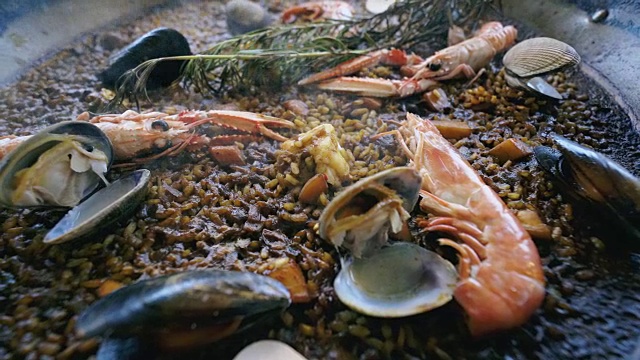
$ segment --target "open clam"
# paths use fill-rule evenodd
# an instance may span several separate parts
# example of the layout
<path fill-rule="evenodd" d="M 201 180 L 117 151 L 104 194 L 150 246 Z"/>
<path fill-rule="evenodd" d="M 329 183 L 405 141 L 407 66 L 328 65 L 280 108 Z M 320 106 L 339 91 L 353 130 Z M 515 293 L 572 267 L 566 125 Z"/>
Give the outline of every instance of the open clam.
<path fill-rule="evenodd" d="M 102 131 L 94 125 L 86 122 L 71 121 L 59 123 L 46 128 L 22 143 L 0 161 L 0 204 L 9 207 L 33 207 L 52 206 L 71 207 L 77 204 L 91 193 L 104 181 L 104 175 L 108 170 L 113 160 L 113 149 L 110 141 Z"/>
<path fill-rule="evenodd" d="M 416 170 L 411 167 L 399 167 L 387 170 L 365 178 L 346 188 L 335 197 L 324 210 L 319 219 L 319 233 L 321 237 L 337 246 L 341 246 L 349 250 L 353 256 L 358 258 L 372 254 L 387 242 L 389 229 L 394 233 L 399 233 L 418 199 L 421 179 Z"/>
<path fill-rule="evenodd" d="M 578 65 L 581 59 L 579 55 L 574 48 L 567 44 L 556 39 L 545 37 L 539 37 L 522 41 L 511 48 L 505 55 L 503 59 L 503 63 L 506 71 L 505 78 L 509 86 L 560 100 L 562 97 L 555 88 L 546 82 L 541 76 L 554 72 L 559 71 L 565 68 Z"/>
<path fill-rule="evenodd" d="M 342 268 L 334 282 L 335 292 L 342 302 L 354 310 L 367 315 L 381 317 L 403 317 L 427 311 L 451 301 L 457 278 L 457 273 L 453 265 L 438 255 L 412 243 L 400 242 L 387 245 L 388 232 L 400 233 L 418 198 L 422 179 L 413 167 L 397 167 L 366 178 L 346 188 L 329 203 L 320 218 L 320 234 L 324 239 L 349 250 L 351 254 L 342 261 Z"/>
<path fill-rule="evenodd" d="M 535 147 L 534 152 L 539 164 L 555 179 L 562 191 L 571 196 L 576 200 L 586 204 L 595 209 L 604 210 L 620 223 L 627 232 L 633 237 L 640 240 L 640 180 L 619 164 L 604 155 L 558 135 L 551 135 L 559 150 L 559 152 L 544 146 Z"/>
<path fill-rule="evenodd" d="M 288 290 L 280 282 L 266 276 L 244 272 L 213 270 L 183 272 L 140 281 L 115 291 L 90 306 L 78 317 L 75 327 L 77 334 L 81 337 L 106 336 L 104 353 L 121 354 L 121 349 L 131 354 L 138 351 L 161 350 L 175 350 L 191 348 L 200 345 L 205 345 L 247 329 L 266 317 L 284 310 L 291 302 Z M 147 345 L 138 349 L 139 345 Z"/>
<path fill-rule="evenodd" d="M 412 243 L 398 242 L 380 250 L 367 259 L 347 259 L 343 265 L 343 269 L 337 276 L 334 283 L 335 292 L 344 304 L 361 313 L 372 316 L 383 317 L 402 317 L 425 312 L 443 305 L 451 300 L 458 276 L 455 267 L 449 262 L 435 253 Z"/>
<path fill-rule="evenodd" d="M 46 235 L 43 242 L 50 244 L 58 244 L 93 233 L 97 232 L 130 215 L 144 198 L 147 192 L 150 174 L 149 170 L 143 169 L 132 172 L 111 183 L 68 212 Z"/>

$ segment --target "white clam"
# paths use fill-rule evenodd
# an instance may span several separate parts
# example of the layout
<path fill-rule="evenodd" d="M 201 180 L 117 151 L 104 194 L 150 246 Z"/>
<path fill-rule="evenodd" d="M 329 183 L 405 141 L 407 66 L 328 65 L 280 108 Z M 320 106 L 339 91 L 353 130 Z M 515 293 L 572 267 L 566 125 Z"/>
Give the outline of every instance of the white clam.
<path fill-rule="evenodd" d="M 371 316 L 392 318 L 408 316 L 425 312 L 446 304 L 452 299 L 457 280 L 457 272 L 452 264 L 435 253 L 412 243 L 398 242 L 380 250 L 370 257 L 365 259 L 353 259 L 347 260 L 334 282 L 335 291 L 340 300 L 346 305 L 360 313 Z"/>
<path fill-rule="evenodd" d="M 329 203 L 320 218 L 320 236 L 326 240 L 349 251 L 334 282 L 334 289 L 339 299 L 346 305 L 357 312 L 376 317 L 403 317 L 428 311 L 450 301 L 457 281 L 457 273 L 453 265 L 435 253 L 409 242 L 388 243 L 389 232 L 400 234 L 418 198 L 422 179 L 413 167 L 397 167 L 365 178 L 346 188 Z"/>
<path fill-rule="evenodd" d="M 410 217 L 409 213 L 417 201 L 421 182 L 420 176 L 413 167 L 396 167 L 362 179 L 341 191 L 327 206 L 321 215 L 319 221 L 319 233 L 322 238 L 337 246 L 341 246 L 350 251 L 353 256 L 358 257 L 366 256 L 377 250 L 387 242 L 389 229 L 394 233 L 400 232 L 406 220 Z"/>
<path fill-rule="evenodd" d="M 581 60 L 579 55 L 574 48 L 567 44 L 556 39 L 545 37 L 539 37 L 522 41 L 511 48 L 504 56 L 503 61 L 506 70 L 505 79 L 508 84 L 512 87 L 529 91 L 542 95 L 560 100 L 562 97 L 555 88 L 546 82 L 541 76 L 569 67 L 578 65 Z"/>

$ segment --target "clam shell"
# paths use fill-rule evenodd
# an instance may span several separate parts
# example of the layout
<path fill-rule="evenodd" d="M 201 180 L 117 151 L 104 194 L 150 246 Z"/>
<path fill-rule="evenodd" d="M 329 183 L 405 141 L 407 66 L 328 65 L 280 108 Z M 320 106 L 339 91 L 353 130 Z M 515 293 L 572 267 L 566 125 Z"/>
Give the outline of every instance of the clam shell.
<path fill-rule="evenodd" d="M 290 346 L 287 344 L 280 341 L 272 340 L 261 340 L 247 346 L 232 359 L 235 360 L 252 360 L 256 359 L 267 360 L 305 360 L 307 359 Z"/>
<path fill-rule="evenodd" d="M 43 242 L 50 244 L 58 244 L 99 231 L 124 218 L 130 216 L 137 206 L 145 197 L 150 174 L 149 170 L 143 169 L 133 172 L 117 180 L 94 194 L 86 200 L 69 211 L 46 235 Z"/>
<path fill-rule="evenodd" d="M 373 14 L 378 14 L 382 13 L 386 11 L 393 5 L 398 1 L 396 0 L 367 0 L 365 4 L 365 7 L 367 11 Z"/>
<path fill-rule="evenodd" d="M 544 37 L 539 37 L 522 41 L 511 48 L 505 55 L 503 59 L 503 64 L 508 71 L 520 77 L 526 78 L 543 74 L 559 70 L 566 67 L 577 65 L 580 61 L 580 56 L 573 47 L 561 41 L 552 38 Z"/>
<path fill-rule="evenodd" d="M 366 315 L 388 318 L 403 317 L 425 312 L 443 305 L 452 299 L 457 280 L 457 272 L 452 264 L 435 253 L 412 243 L 399 242 L 382 249 L 367 259 L 354 259 L 346 262 L 334 282 L 334 288 L 337 295 L 342 302 L 353 310 Z"/>
<path fill-rule="evenodd" d="M 412 167 L 395 167 L 362 179 L 341 191 L 325 208 L 319 219 L 319 235 L 325 240 L 336 246 L 341 246 L 349 250 L 352 256 L 360 258 L 375 251 L 387 242 L 388 232 L 399 233 L 419 197 L 421 178 L 418 172 Z"/>

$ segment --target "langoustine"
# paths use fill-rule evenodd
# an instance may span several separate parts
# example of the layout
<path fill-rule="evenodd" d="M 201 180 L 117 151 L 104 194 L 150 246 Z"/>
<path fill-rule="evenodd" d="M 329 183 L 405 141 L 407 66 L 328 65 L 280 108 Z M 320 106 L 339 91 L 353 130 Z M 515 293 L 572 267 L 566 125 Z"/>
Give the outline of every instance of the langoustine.
<path fill-rule="evenodd" d="M 158 112 L 139 113 L 132 110 L 128 110 L 121 114 L 108 114 L 91 117 L 89 113 L 83 113 L 78 116 L 78 120 L 92 123 L 105 133 L 112 143 L 116 161 L 123 161 L 144 162 L 166 156 L 175 155 L 186 148 L 191 149 L 199 148 L 206 145 L 226 145 L 255 139 L 259 136 L 263 136 L 279 141 L 284 141 L 288 139 L 266 126 L 293 128 L 294 124 L 286 120 L 251 112 L 223 110 L 199 111 L 184 111 L 175 115 Z M 245 133 L 242 134 L 223 135 L 211 138 L 193 133 L 194 128 L 204 124 L 211 124 Z M 0 138 L 0 159 L 31 136 L 9 136 Z M 158 153 L 151 155 L 147 155 L 155 151 Z"/>
<path fill-rule="evenodd" d="M 378 134 L 377 137 L 393 133 L 422 177 L 421 209 L 435 216 L 418 223 L 427 231 L 437 231 L 454 235 L 461 243 L 446 239 L 439 239 L 440 244 L 453 247 L 459 254 L 459 280 L 453 296 L 467 313 L 471 335 L 478 336 L 523 325 L 542 302 L 545 295 L 545 282 L 538 252 L 531 238 L 515 216 L 493 190 L 487 186 L 469 164 L 446 139 L 442 137 L 434 125 L 413 114 L 407 114 L 407 119 L 397 131 Z"/>
<path fill-rule="evenodd" d="M 298 85 L 306 85 L 319 82 L 317 87 L 324 90 L 339 91 L 357 94 L 363 96 L 386 97 L 405 97 L 428 90 L 438 85 L 438 81 L 461 77 L 474 78 L 481 69 L 488 65 L 495 55 L 511 46 L 517 37 L 517 29 L 512 26 L 504 26 L 498 22 L 488 22 L 483 25 L 472 38 L 448 47 L 423 60 L 422 58 L 414 54 L 409 55 L 399 49 L 381 50 L 350 60 L 335 67 L 310 76 L 298 82 Z M 367 67 L 373 66 L 379 63 L 401 66 L 401 72 L 408 77 L 402 80 L 344 77 Z"/>

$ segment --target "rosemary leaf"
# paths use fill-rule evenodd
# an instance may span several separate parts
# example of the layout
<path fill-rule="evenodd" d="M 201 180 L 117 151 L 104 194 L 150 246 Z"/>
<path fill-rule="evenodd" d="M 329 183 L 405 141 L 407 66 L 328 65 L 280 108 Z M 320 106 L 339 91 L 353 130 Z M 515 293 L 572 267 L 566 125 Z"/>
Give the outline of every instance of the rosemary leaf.
<path fill-rule="evenodd" d="M 329 21 L 299 25 L 279 25 L 240 35 L 223 41 L 197 55 L 161 58 L 149 60 L 124 74 L 118 84 L 115 97 L 109 105 L 120 104 L 127 96 L 137 100 L 140 95 L 146 96 L 146 83 L 152 70 L 159 62 L 185 60 L 180 81 L 186 86 L 192 85 L 199 91 L 207 90 L 217 92 L 229 90 L 244 92 L 268 86 L 278 87 L 294 83 L 306 76 L 309 70 L 330 67 L 360 55 L 383 48 L 397 48 L 408 49 L 419 43 L 434 44 L 444 38 L 451 21 L 461 24 L 477 21 L 491 4 L 491 0 L 407 0 L 398 2 L 386 11 L 368 18 L 344 21 Z"/>

